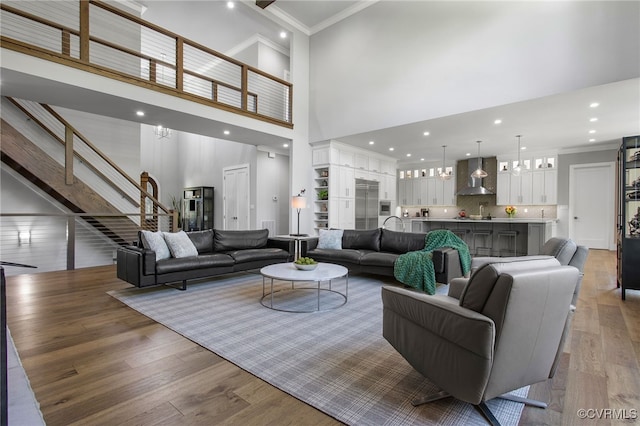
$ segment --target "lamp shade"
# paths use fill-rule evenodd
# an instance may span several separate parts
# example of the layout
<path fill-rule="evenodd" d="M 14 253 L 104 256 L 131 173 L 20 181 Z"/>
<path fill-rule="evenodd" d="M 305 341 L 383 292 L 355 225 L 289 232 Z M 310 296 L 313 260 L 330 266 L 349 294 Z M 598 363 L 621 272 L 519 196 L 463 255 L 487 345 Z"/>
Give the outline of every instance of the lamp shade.
<path fill-rule="evenodd" d="M 300 195 L 296 196 L 292 196 L 292 208 L 301 209 L 303 209 L 307 207 L 307 200 L 305 196 L 301 196 Z"/>

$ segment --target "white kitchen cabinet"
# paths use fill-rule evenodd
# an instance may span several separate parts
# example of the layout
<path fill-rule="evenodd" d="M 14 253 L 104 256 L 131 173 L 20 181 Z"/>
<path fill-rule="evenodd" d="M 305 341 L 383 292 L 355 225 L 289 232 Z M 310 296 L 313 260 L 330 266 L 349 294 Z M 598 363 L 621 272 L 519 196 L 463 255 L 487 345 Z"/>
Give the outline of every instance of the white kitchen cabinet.
<path fill-rule="evenodd" d="M 511 181 L 510 176 L 510 172 L 506 171 L 502 172 L 498 172 L 497 176 L 496 191 L 496 205 L 509 205 L 510 203 L 511 190 L 510 187 Z"/>
<path fill-rule="evenodd" d="M 398 203 L 401 205 L 410 205 L 413 200 L 413 179 L 398 179 Z"/>
<path fill-rule="evenodd" d="M 515 175 L 510 171 L 501 171 L 497 173 L 496 205 L 528 205 L 532 204 L 532 172 L 524 170 L 520 175 Z"/>
<path fill-rule="evenodd" d="M 385 174 L 380 175 L 379 200 L 396 200 L 396 193 L 397 195 L 396 186 L 396 180 L 395 176 L 386 175 Z"/>
<path fill-rule="evenodd" d="M 330 213 L 329 218 L 329 227 L 341 229 L 355 229 L 355 198 L 334 198 L 329 200 L 329 209 Z"/>
<path fill-rule="evenodd" d="M 381 173 L 382 173 L 381 166 L 381 160 L 375 157 L 369 157 L 368 160 L 368 169 L 370 172 Z M 395 176 L 395 170 L 394 168 L 393 173 Z"/>
<path fill-rule="evenodd" d="M 312 162 L 313 166 L 322 165 L 326 165 L 330 163 L 330 150 L 328 146 L 326 147 L 316 148 L 312 150 Z"/>
<path fill-rule="evenodd" d="M 366 170 L 370 170 L 369 167 L 369 156 L 363 153 L 358 152 L 354 154 L 355 164 L 355 168 L 357 169 Z"/>
<path fill-rule="evenodd" d="M 396 163 L 392 161 L 382 160 L 380 160 L 380 164 L 381 170 L 382 173 L 390 175 L 397 176 L 397 174 Z"/>
<path fill-rule="evenodd" d="M 357 169 L 353 169 L 354 171 L 354 175 L 355 179 L 359 179 L 372 180 L 371 177 L 371 172 L 370 172 L 366 170 L 355 168 Z"/>
<path fill-rule="evenodd" d="M 536 170 L 532 172 L 532 182 L 533 204 L 557 204 L 557 169 L 546 168 L 548 169 Z"/>
<path fill-rule="evenodd" d="M 336 193 L 338 197 L 355 197 L 355 176 L 354 169 L 349 167 L 339 166 L 338 169 L 338 184 L 337 193 Z"/>
<path fill-rule="evenodd" d="M 428 179 L 420 178 L 412 180 L 413 192 L 412 202 L 410 202 L 410 205 L 424 205 L 428 204 L 429 197 L 428 190 Z"/>
<path fill-rule="evenodd" d="M 441 181 L 436 178 L 436 204 L 440 206 L 456 206 L 455 186 L 456 187 L 454 178 L 447 180 Z"/>
<path fill-rule="evenodd" d="M 338 164 L 342 166 L 353 167 L 355 166 L 355 153 L 352 151 L 340 148 L 339 150 L 338 148 L 338 153 L 339 159 Z"/>
<path fill-rule="evenodd" d="M 510 175 L 510 200 L 509 204 L 518 205 L 528 205 L 532 203 L 532 176 L 530 172 L 523 171 L 520 175 Z"/>

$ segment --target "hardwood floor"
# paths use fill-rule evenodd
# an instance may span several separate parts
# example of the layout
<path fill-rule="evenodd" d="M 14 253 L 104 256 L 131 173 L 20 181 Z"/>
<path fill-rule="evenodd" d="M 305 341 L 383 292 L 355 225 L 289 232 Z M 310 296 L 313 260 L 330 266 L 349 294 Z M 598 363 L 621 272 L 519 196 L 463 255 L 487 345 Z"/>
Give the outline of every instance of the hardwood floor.
<path fill-rule="evenodd" d="M 105 293 L 109 290 L 131 286 L 115 278 L 115 266 L 7 277 L 7 308 L 8 324 L 47 425 L 92 424 L 180 425 L 185 424 L 312 424 L 325 425 L 340 424 L 332 418 L 288 395 L 131 309 Z M 640 417 L 640 291 L 629 291 L 624 303 L 615 284 L 615 252 L 592 250 L 587 261 L 584 281 L 566 350 L 556 376 L 552 380 L 532 386 L 529 396 L 550 402 L 548 409 L 525 408 L 520 425 L 585 424 L 578 414 L 578 409 L 591 409 L 588 415 L 598 415 L 594 410 L 613 409 L 609 414 L 601 413 L 597 421 L 589 420 L 589 424 L 618 424 L 614 416 Z"/>

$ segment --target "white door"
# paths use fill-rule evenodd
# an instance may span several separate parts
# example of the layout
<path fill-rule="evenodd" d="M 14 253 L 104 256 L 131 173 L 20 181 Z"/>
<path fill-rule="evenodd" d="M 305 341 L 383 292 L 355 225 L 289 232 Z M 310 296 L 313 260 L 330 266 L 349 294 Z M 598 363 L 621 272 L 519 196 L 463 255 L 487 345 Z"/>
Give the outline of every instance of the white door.
<path fill-rule="evenodd" d="M 599 249 L 613 249 L 614 245 L 615 209 L 614 193 L 615 189 L 614 177 L 615 163 L 598 163 L 592 164 L 574 165 L 570 166 L 569 236 L 578 244 L 585 245 L 590 248 Z"/>
<path fill-rule="evenodd" d="M 249 229 L 249 223 L 250 213 L 249 209 L 250 199 L 250 190 L 249 169 L 249 165 L 241 165 L 229 167 L 223 169 L 223 217 L 224 221 L 223 226 L 225 230 L 245 230 Z"/>

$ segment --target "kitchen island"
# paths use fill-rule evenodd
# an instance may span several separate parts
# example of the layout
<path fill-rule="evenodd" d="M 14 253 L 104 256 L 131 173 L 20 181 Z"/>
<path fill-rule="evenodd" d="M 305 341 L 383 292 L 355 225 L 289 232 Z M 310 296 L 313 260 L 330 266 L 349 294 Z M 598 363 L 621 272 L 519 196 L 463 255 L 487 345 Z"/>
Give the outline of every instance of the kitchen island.
<path fill-rule="evenodd" d="M 448 229 L 455 233 L 467 243 L 472 254 L 480 256 L 498 256 L 531 255 L 539 254 L 542 246 L 547 240 L 555 235 L 555 231 L 557 219 L 547 218 L 503 218 L 481 219 L 421 218 L 404 218 L 411 223 L 406 227 L 413 232 L 427 232 L 439 229 Z"/>

